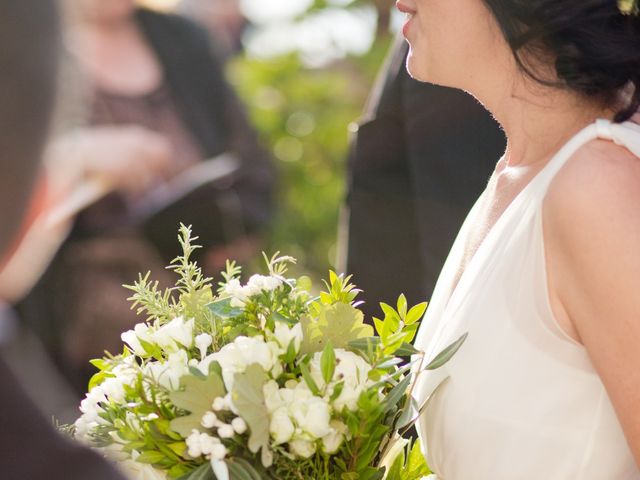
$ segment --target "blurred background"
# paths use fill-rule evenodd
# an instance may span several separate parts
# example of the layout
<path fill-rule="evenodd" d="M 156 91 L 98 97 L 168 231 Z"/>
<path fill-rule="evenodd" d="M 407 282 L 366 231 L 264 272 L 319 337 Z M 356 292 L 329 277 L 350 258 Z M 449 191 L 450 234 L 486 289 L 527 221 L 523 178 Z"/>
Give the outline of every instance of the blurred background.
<path fill-rule="evenodd" d="M 346 196 L 348 144 L 378 71 L 401 21 L 389 0 L 64 0 L 64 50 L 60 76 L 58 109 L 44 160 L 46 171 L 38 199 L 45 213 L 38 217 L 0 276 L 0 291 L 26 328 L 13 344 L 15 365 L 38 391 L 49 391 L 44 409 L 64 422 L 77 417 L 77 401 L 95 370 L 87 361 L 122 348 L 120 334 L 142 320 L 131 310 L 123 284 L 131 284 L 148 270 L 161 287 L 173 285 L 175 278 L 164 268 L 179 252 L 177 237 L 178 222 L 191 224 L 203 247 L 196 258 L 207 274 L 216 277 L 227 258 L 236 259 L 251 272 L 263 267 L 261 252 L 278 252 L 298 258 L 293 275 L 308 274 L 316 286 L 337 265 L 339 216 Z M 48 355 L 62 375 L 42 368 Z M 27 349 L 31 363 L 23 361 Z"/>
<path fill-rule="evenodd" d="M 337 229 L 340 206 L 344 200 L 345 168 L 348 146 L 348 128 L 360 115 L 374 79 L 400 21 L 390 0 L 188 0 L 183 2 L 147 0 L 156 6 L 188 12 L 190 4 L 199 6 L 203 15 L 198 19 L 211 26 L 215 25 L 216 4 L 234 4 L 245 20 L 242 30 L 242 46 L 229 60 L 227 67 L 228 77 L 247 107 L 251 121 L 276 162 L 279 175 L 275 216 L 267 237 L 266 251 L 280 250 L 299 259 L 298 270 L 317 278 L 326 276 L 328 268 L 335 267 L 337 248 Z M 211 16 L 207 18 L 207 7 Z"/>

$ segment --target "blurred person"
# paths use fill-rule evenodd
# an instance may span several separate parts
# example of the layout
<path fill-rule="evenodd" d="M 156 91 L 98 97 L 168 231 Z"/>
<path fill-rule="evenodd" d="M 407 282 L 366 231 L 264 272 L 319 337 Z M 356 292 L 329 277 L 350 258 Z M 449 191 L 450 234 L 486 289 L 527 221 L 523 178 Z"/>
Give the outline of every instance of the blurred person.
<path fill-rule="evenodd" d="M 54 80 L 59 48 L 58 34 L 54 3 L 28 0 L 14 1 L 0 0 L 0 116 L 0 167 L 3 173 L 0 177 L 0 270 L 5 266 L 41 205 L 41 193 L 44 183 L 35 181 L 39 175 L 40 162 L 53 104 Z M 7 343 L 11 343 L 10 326 L 13 322 L 10 310 L 1 302 L 0 307 L 0 382 L 2 386 L 0 397 L 0 469 L 3 480 L 122 480 L 121 476 L 104 463 L 95 453 L 65 439 L 53 429 L 51 423 L 37 409 L 24 391 L 20 381 L 4 361 L 4 349 Z"/>
<path fill-rule="evenodd" d="M 248 25 L 248 21 L 242 12 L 240 0 L 183 0 L 179 3 L 178 11 L 194 19 L 207 28 L 218 51 L 225 59 L 241 52 L 243 48 L 242 39 L 243 34 Z"/>
<path fill-rule="evenodd" d="M 373 89 L 362 119 L 354 135 L 348 166 L 349 179 L 346 206 L 341 227 L 341 269 L 354 275 L 354 281 L 363 291 L 359 299 L 366 301 L 362 308 L 369 322 L 373 316 L 380 316 L 379 300 L 394 305 L 399 294 L 404 293 L 412 305 L 430 299 L 440 271 L 461 224 L 478 195 L 485 187 L 495 162 L 505 149 L 505 138 L 497 124 L 480 104 L 466 93 L 416 81 L 407 74 L 405 64 L 408 48 L 402 37 L 398 37 Z"/>
<path fill-rule="evenodd" d="M 35 288 L 19 306 L 20 314 L 39 332 L 52 356 L 79 392 L 83 392 L 92 369 L 87 361 L 106 350 L 115 351 L 121 349 L 120 334 L 138 319 L 126 300 L 127 292 L 121 285 L 135 281 L 138 273 L 152 270 L 164 286 L 174 282 L 163 267 L 179 253 L 177 239 L 178 220 L 192 225 L 204 248 L 198 259 L 209 273 L 217 273 L 228 256 L 244 261 L 257 253 L 261 232 L 269 225 L 274 174 L 270 159 L 259 144 L 239 102 L 225 78 L 222 65 L 210 47 L 207 34 L 190 20 L 137 7 L 133 0 L 67 0 L 69 22 L 66 43 L 68 57 L 65 70 L 67 91 L 59 129 L 48 151 L 51 169 L 78 181 L 95 178 L 114 191 L 78 214 L 70 235 Z M 230 151 L 241 161 L 238 169 L 213 187 L 196 190 L 169 218 L 147 222 L 135 216 L 140 202 L 150 192 L 199 163 Z M 46 311 L 54 321 L 45 324 L 40 321 Z"/>

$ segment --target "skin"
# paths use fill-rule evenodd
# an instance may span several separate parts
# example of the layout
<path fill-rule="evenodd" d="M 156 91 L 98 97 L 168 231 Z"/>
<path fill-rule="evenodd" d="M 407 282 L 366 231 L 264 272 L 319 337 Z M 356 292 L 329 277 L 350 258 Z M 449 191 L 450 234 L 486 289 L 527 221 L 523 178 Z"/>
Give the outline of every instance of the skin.
<path fill-rule="evenodd" d="M 640 295 L 636 292 L 640 272 L 640 161 L 627 150 L 608 141 L 596 140 L 584 146 L 571 158 L 552 182 L 543 206 L 543 222 L 550 304 L 556 320 L 566 333 L 585 347 L 608 392 L 637 463 L 640 466 L 640 417 L 637 413 L 640 397 Z M 460 273 L 495 222 L 514 198 L 549 161 L 558 148 L 581 129 L 598 118 L 613 118 L 613 112 L 609 107 L 569 91 L 540 86 L 527 79 L 520 71 L 494 17 L 481 0 L 399 0 L 396 6 L 411 19 L 404 32 L 411 47 L 408 63 L 409 72 L 417 79 L 468 91 L 487 107 L 500 123 L 508 137 L 508 146 L 489 183 L 479 219 L 470 236 Z M 554 76 L 551 64 L 537 66 L 538 70 Z"/>

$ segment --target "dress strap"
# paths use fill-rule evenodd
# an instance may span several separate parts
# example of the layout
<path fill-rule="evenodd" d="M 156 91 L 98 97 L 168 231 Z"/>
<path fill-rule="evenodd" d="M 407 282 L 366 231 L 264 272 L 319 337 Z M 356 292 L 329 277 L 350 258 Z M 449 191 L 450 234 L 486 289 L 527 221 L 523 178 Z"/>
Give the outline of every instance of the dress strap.
<path fill-rule="evenodd" d="M 558 151 L 540 174 L 541 182 L 546 189 L 556 174 L 573 155 L 576 151 L 589 142 L 598 138 L 611 141 L 626 148 L 637 157 L 640 158 L 640 125 L 632 122 L 614 123 L 609 120 L 603 119 L 598 119 L 594 123 L 589 125 L 577 134 Z"/>
<path fill-rule="evenodd" d="M 637 157 L 640 157 L 640 125 L 632 122 L 627 122 L 619 124 L 616 124 L 604 119 L 598 119 L 595 124 L 598 137 L 604 139 L 613 141 L 616 144 L 626 148 Z"/>

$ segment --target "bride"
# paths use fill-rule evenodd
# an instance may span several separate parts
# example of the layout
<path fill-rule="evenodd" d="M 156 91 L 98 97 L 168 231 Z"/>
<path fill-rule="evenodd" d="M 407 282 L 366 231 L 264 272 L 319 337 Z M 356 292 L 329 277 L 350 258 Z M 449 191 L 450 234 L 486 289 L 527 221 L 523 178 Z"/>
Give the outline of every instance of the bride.
<path fill-rule="evenodd" d="M 493 113 L 508 135 L 508 146 L 484 192 L 469 215 L 449 256 L 416 342 L 428 357 L 468 332 L 467 340 L 452 361 L 437 372 L 420 372 L 414 395 L 420 404 L 427 402 L 418 424 L 428 461 L 440 480 L 623 480 L 640 478 L 640 176 L 640 128 L 633 120 L 640 104 L 640 18 L 637 0 L 398 0 L 397 7 L 409 17 L 403 31 L 412 49 L 407 64 L 414 78 L 469 91 Z"/>

